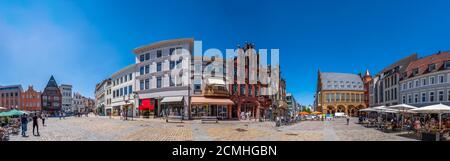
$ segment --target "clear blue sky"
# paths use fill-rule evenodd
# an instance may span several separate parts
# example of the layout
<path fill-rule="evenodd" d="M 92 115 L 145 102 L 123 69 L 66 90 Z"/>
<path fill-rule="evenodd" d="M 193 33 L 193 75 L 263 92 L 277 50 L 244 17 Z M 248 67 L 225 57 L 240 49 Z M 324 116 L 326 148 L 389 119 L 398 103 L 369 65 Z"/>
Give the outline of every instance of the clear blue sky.
<path fill-rule="evenodd" d="M 41 91 L 53 73 L 58 83 L 65 83 L 74 85 L 74 90 L 88 96 L 93 96 L 95 84 L 121 68 L 134 62 L 132 49 L 139 46 L 161 40 L 186 37 L 192 37 L 203 42 L 204 48 L 214 47 L 219 49 L 234 48 L 237 43 L 248 41 L 254 42 L 258 48 L 279 48 L 282 74 L 287 79 L 287 87 L 302 104 L 312 104 L 317 78 L 317 68 L 329 72 L 342 72 L 359 73 L 368 69 L 374 74 L 391 63 L 414 52 L 424 56 L 432 54 L 440 50 L 450 50 L 450 15 L 448 11 L 450 1 L 380 0 L 329 1 L 313 0 L 309 1 L 277 0 L 222 0 L 166 0 L 162 1 L 140 0 L 52 0 L 46 1 L 0 0 L 0 85 L 21 84 L 25 87 L 31 84 Z"/>

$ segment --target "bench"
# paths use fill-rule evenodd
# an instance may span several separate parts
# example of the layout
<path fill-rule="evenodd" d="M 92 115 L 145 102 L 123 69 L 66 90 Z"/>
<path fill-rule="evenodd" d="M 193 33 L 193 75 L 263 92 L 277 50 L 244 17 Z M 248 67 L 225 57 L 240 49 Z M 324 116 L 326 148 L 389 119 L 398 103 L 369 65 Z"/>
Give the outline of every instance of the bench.
<path fill-rule="evenodd" d="M 181 116 L 167 116 L 166 119 L 167 124 L 169 121 L 170 120 L 175 122 L 179 122 L 183 123 L 183 117 Z"/>
<path fill-rule="evenodd" d="M 218 123 L 218 117 L 212 116 L 203 116 L 201 119 L 202 123 L 209 122 L 213 122 Z"/>

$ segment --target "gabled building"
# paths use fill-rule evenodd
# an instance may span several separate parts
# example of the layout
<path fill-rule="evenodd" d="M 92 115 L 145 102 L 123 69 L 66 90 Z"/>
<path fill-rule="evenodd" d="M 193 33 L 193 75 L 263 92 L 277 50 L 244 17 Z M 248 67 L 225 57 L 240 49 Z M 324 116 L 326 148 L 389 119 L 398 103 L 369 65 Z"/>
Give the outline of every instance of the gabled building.
<path fill-rule="evenodd" d="M 51 115 L 55 115 L 62 110 L 62 95 L 59 88 L 57 83 L 53 76 L 52 75 L 50 79 L 47 84 L 47 85 L 42 93 L 41 97 L 41 101 L 42 105 L 41 106 L 43 111 L 44 111 Z"/>
<path fill-rule="evenodd" d="M 33 86 L 30 85 L 26 91 L 22 92 L 21 97 L 21 101 L 22 105 L 19 109 L 27 111 L 41 111 L 41 92 L 34 90 Z"/>
<path fill-rule="evenodd" d="M 323 113 L 328 114 L 333 114 L 337 112 L 343 112 L 350 116 L 356 116 L 359 110 L 367 107 L 365 93 L 366 95 L 365 83 L 368 83 L 367 78 L 370 78 L 370 74 L 363 77 L 361 75 L 345 73 L 340 73 L 320 72 L 319 70 L 318 75 L 317 92 L 316 90 L 315 100 L 316 110 Z"/>
<path fill-rule="evenodd" d="M 400 99 L 399 90 L 399 82 L 402 75 L 410 63 L 418 59 L 417 54 L 413 54 L 408 56 L 385 68 L 382 71 L 375 75 L 369 85 L 369 94 L 370 96 L 369 103 L 371 107 L 378 106 L 387 106 L 399 104 L 399 97 Z"/>
<path fill-rule="evenodd" d="M 402 103 L 411 105 L 419 107 L 441 103 L 448 105 L 450 105 L 450 51 L 446 52 L 441 52 L 413 61 L 408 65 L 406 69 L 402 74 L 400 78 L 400 102 Z"/>

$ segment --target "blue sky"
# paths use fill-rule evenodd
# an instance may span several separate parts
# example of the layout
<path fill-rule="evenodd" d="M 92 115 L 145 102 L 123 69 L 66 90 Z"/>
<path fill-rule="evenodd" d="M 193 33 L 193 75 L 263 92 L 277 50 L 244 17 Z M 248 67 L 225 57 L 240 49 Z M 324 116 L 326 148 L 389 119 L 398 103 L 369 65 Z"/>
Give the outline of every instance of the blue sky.
<path fill-rule="evenodd" d="M 273 0 L 209 0 L 167 0 L 163 1 L 141 0 L 52 0 L 46 1 L 0 0 L 0 85 L 21 84 L 25 87 L 31 84 L 41 91 L 53 73 L 58 83 L 73 84 L 74 90 L 88 96 L 93 96 L 95 84 L 121 68 L 134 62 L 132 51 L 135 47 L 162 40 L 188 37 L 203 41 L 203 48 L 233 48 L 238 44 L 247 41 L 254 42 L 258 48 L 279 48 L 282 74 L 286 79 L 288 88 L 302 104 L 312 104 L 317 78 L 317 69 L 328 72 L 348 72 L 357 74 L 368 69 L 374 74 L 389 64 L 410 54 L 417 52 L 421 57 L 441 51 L 450 50 L 450 24 L 449 1 L 389 0 L 346 0 L 334 1 L 313 0 L 309 1 Z"/>

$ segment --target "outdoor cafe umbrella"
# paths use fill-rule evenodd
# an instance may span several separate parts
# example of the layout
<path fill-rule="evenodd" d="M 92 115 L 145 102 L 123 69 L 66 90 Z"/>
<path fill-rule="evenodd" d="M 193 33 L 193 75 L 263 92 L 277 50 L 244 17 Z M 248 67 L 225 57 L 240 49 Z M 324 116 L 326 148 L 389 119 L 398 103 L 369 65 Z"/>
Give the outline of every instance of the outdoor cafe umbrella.
<path fill-rule="evenodd" d="M 15 116 L 19 116 L 24 114 L 28 114 L 27 113 L 19 110 L 13 110 L 9 111 L 0 113 L 0 117 Z"/>
<path fill-rule="evenodd" d="M 450 113 L 450 106 L 445 105 L 441 103 L 440 104 L 432 105 L 419 108 L 414 109 L 410 110 L 415 112 L 422 113 L 435 113 L 439 115 L 439 129 L 441 129 L 442 125 L 442 114 L 446 113 Z"/>

